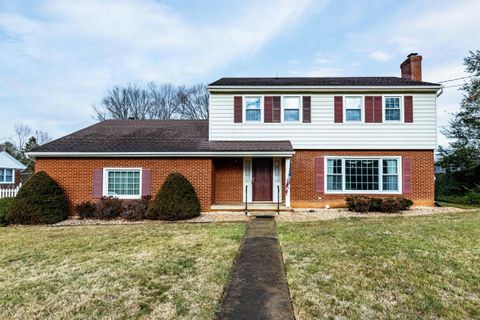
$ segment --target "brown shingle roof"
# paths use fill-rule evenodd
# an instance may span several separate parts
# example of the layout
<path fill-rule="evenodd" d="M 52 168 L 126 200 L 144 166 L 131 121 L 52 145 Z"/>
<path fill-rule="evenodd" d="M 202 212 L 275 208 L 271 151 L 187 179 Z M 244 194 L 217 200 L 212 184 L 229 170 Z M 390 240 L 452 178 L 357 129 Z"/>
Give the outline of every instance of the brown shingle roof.
<path fill-rule="evenodd" d="M 93 125 L 58 139 L 36 148 L 31 152 L 59 152 L 63 153 L 74 152 L 203 152 L 240 151 L 293 151 L 290 141 L 208 141 L 208 120 L 108 120 Z"/>

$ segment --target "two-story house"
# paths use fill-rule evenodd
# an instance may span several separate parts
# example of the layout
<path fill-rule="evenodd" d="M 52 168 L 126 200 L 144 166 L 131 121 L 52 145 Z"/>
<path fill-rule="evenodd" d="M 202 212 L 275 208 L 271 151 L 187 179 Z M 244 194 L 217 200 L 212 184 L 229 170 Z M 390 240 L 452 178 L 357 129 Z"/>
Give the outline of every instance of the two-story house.
<path fill-rule="evenodd" d="M 157 193 L 167 174 L 175 171 L 184 174 L 194 185 L 204 211 L 243 208 L 245 201 L 252 208 L 274 208 L 277 201 L 287 208 L 313 208 L 345 206 L 345 197 L 352 194 L 364 194 L 384 196 L 403 195 L 413 200 L 416 205 L 434 205 L 434 150 L 436 146 L 436 102 L 442 85 L 422 81 L 421 56 L 411 53 L 401 65 L 401 77 L 255 78 L 222 78 L 210 84 L 210 115 L 208 120 L 114 120 L 104 121 L 44 145 L 29 154 L 36 162 L 36 171 L 45 171 L 61 184 L 72 204 L 109 195 L 130 199 Z"/>

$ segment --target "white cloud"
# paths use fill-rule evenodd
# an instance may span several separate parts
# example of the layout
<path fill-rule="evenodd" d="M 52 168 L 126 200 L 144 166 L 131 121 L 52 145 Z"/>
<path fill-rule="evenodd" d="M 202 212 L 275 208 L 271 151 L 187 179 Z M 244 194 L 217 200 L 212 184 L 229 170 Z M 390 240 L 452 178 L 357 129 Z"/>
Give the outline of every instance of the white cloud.
<path fill-rule="evenodd" d="M 370 53 L 369 56 L 371 58 L 378 61 L 387 61 L 393 58 L 392 57 L 392 56 L 387 53 L 386 53 L 382 51 L 374 51 Z"/>

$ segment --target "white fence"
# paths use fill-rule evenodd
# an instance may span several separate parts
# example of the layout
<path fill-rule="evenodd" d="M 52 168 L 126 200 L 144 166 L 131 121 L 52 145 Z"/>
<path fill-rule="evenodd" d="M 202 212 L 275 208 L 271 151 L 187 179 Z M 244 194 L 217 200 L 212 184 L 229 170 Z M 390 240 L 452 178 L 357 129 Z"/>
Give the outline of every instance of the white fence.
<path fill-rule="evenodd" d="M 20 185 L 13 189 L 0 189 L 0 198 L 15 197 L 17 194 L 21 186 L 22 185 Z"/>

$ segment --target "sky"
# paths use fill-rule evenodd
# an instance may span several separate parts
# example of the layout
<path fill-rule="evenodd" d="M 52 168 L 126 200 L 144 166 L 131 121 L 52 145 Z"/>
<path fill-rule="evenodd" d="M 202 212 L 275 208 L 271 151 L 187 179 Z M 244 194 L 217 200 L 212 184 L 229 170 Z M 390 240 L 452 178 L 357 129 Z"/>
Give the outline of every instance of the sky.
<path fill-rule="evenodd" d="M 437 82 L 465 76 L 463 58 L 472 50 L 480 49 L 480 25 L 478 21 L 480 1 L 474 0 L 464 1 L 328 0 L 240 0 L 220 1 L 186 0 L 178 1 L 130 0 L 50 0 L 0 0 L 0 140 L 13 136 L 14 124 L 23 123 L 37 130 L 47 130 L 54 139 L 95 123 L 92 108 L 112 86 L 133 83 L 143 86 L 149 82 L 183 84 L 210 83 L 221 77 L 239 76 L 400 76 L 399 66 L 409 52 L 417 52 L 423 56 L 423 76 L 425 81 Z M 438 100 L 439 145 L 448 141 L 440 132 L 458 108 L 462 96 L 457 87 L 447 88 Z M 461 80 L 444 84 L 447 86 L 462 84 Z"/>

